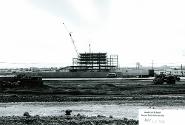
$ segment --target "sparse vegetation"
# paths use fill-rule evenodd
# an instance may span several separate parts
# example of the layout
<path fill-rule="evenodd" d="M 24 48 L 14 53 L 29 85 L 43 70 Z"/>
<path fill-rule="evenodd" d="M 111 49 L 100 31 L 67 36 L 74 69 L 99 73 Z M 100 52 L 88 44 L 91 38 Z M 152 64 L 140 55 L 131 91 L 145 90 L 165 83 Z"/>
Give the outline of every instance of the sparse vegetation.
<path fill-rule="evenodd" d="M 129 119 L 125 118 L 121 119 L 110 118 L 103 116 L 94 116 L 90 117 L 78 114 L 79 115 L 71 116 L 42 116 L 42 117 L 37 115 L 35 116 L 26 117 L 28 116 L 15 116 L 9 117 L 11 116 L 4 117 L 0 117 L 0 124 L 5 125 L 17 124 L 18 125 L 23 125 L 27 124 L 32 125 L 107 125 L 105 124 L 114 125 L 137 125 L 139 124 L 138 120 Z"/>
<path fill-rule="evenodd" d="M 166 85 L 168 84 L 160 85 L 153 85 L 152 81 L 120 80 L 100 81 L 96 80 L 88 81 L 62 81 L 58 80 L 60 81 L 44 81 L 44 86 L 35 88 L 26 87 L 22 88 L 5 88 L 1 89 L 0 94 L 0 102 L 26 102 L 43 101 L 47 102 L 52 101 L 59 101 L 57 102 L 66 101 L 85 101 L 114 100 L 128 100 L 127 96 L 128 97 L 134 97 L 132 98 L 128 98 L 131 99 L 135 99 L 136 97 L 143 98 L 147 98 L 151 96 L 158 95 L 167 95 L 171 94 L 173 95 L 182 94 L 180 95 L 185 94 L 185 85 L 182 80 L 176 83 L 178 84 L 172 85 Z M 185 99 L 185 97 L 182 96 L 181 98 Z"/>
<path fill-rule="evenodd" d="M 21 88 L 18 87 L 14 88 L 1 88 L 0 97 L 0 102 L 52 102 L 75 101 L 102 101 L 115 102 L 140 103 L 147 106 L 164 105 L 173 104 L 177 105 L 181 105 L 185 103 L 185 85 L 183 81 L 177 81 L 177 84 L 173 85 L 164 84 L 162 85 L 155 85 L 150 81 L 140 80 L 142 81 L 134 80 L 111 80 L 109 81 L 100 81 L 96 80 L 88 81 L 44 81 L 44 86 L 35 88 L 31 88 L 27 87 Z M 11 124 L 17 124 L 21 125 L 26 124 L 34 125 L 49 124 L 54 124 L 58 125 L 63 124 L 81 125 L 86 124 L 98 124 L 102 125 L 106 124 L 123 125 L 138 125 L 138 120 L 118 119 L 114 119 L 114 116 L 106 117 L 99 117 L 101 116 L 93 117 L 81 116 L 80 114 L 66 119 L 66 116 L 49 116 L 45 117 L 37 116 L 32 116 L 31 117 L 29 113 L 25 113 L 25 115 L 20 117 L 16 116 L 8 117 L 0 117 L 0 124 L 8 125 Z M 180 94 L 182 96 L 177 96 Z"/>

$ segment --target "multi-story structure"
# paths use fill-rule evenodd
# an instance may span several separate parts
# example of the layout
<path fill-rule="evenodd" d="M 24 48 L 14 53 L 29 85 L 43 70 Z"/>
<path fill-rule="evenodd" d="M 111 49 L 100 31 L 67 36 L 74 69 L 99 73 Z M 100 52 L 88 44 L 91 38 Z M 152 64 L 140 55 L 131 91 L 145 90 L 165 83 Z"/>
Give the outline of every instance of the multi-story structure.
<path fill-rule="evenodd" d="M 75 72 L 82 71 L 99 72 L 105 71 L 108 72 L 112 71 L 118 68 L 118 55 L 110 55 L 108 58 L 107 53 L 80 53 L 78 57 L 79 58 L 73 58 L 73 66 L 70 66 L 70 71 Z"/>

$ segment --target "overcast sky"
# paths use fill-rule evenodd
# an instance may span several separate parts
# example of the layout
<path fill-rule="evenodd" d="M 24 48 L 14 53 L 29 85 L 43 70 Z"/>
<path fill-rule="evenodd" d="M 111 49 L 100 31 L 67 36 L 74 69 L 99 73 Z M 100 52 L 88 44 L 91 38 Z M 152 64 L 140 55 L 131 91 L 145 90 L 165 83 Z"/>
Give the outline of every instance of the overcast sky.
<path fill-rule="evenodd" d="M 64 22 L 69 31 L 72 32 L 73 38 L 79 52 L 89 52 L 89 43 L 91 46 L 91 52 L 106 52 L 110 55 L 115 54 L 119 55 L 119 63 L 121 67 L 130 66 L 135 66 L 136 62 L 140 62 L 141 65 L 150 67 L 153 59 L 154 66 L 165 65 L 185 65 L 185 0 L 0 0 L 0 67 L 10 67 L 15 66 L 19 67 L 34 66 L 44 67 L 49 66 L 65 66 L 72 65 L 72 58 L 76 56 L 75 50 L 68 34 L 63 24 Z"/>

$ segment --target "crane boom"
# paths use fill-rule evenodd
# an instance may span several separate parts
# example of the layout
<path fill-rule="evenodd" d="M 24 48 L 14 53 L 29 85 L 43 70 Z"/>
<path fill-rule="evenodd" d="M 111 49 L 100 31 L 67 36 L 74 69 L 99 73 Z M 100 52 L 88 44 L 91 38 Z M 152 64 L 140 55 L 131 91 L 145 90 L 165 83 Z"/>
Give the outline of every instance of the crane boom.
<path fill-rule="evenodd" d="M 63 23 L 64 26 L 69 35 L 74 47 L 75 51 L 78 57 L 79 55 L 77 48 L 75 44 L 75 42 L 72 36 L 72 32 L 69 32 L 65 24 Z"/>

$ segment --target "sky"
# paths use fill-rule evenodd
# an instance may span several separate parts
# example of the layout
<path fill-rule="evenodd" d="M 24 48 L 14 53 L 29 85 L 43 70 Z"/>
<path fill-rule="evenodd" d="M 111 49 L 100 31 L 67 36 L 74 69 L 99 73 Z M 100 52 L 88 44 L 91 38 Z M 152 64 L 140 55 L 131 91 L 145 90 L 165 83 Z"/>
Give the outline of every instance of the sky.
<path fill-rule="evenodd" d="M 72 65 L 72 58 L 76 57 L 76 53 L 72 42 L 67 32 L 71 32 L 74 41 L 79 53 L 89 52 L 89 43 L 90 45 L 91 52 L 107 52 L 108 55 L 119 55 L 119 67 L 126 67 L 135 66 L 138 61 L 143 66 L 152 66 L 152 60 L 154 66 L 171 65 L 185 65 L 185 0 L 15 0 L 0 0 L 0 68 L 13 67 L 62 67 Z M 65 23 L 67 30 L 63 24 Z"/>

